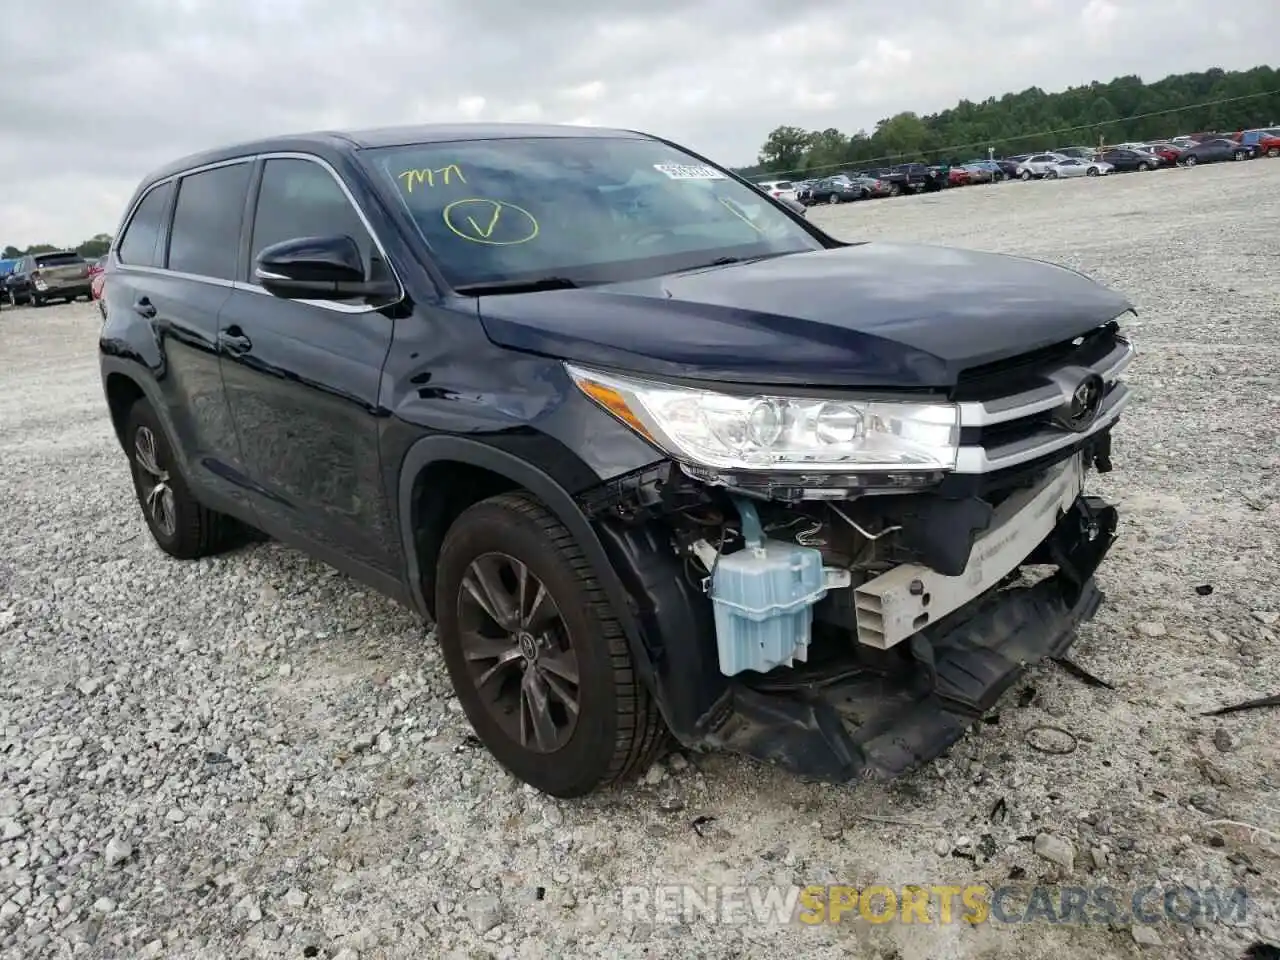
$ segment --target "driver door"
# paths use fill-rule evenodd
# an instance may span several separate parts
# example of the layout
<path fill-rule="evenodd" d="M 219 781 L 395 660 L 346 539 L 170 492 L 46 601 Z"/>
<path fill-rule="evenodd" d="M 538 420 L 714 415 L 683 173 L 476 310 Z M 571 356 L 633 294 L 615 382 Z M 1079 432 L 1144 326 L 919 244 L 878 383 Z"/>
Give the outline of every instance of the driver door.
<path fill-rule="evenodd" d="M 400 564 L 399 538 L 391 528 L 379 457 L 379 394 L 382 368 L 392 339 L 391 317 L 367 304 L 280 299 L 268 293 L 253 279 L 252 265 L 261 249 L 279 241 L 309 236 L 348 235 L 357 241 L 369 271 L 378 251 L 367 225 L 334 171 L 317 159 L 289 155 L 262 160 L 253 212 L 247 227 L 249 254 L 235 288 L 219 315 L 219 357 L 224 385 L 259 520 L 268 533 L 307 548 L 338 568 L 350 570 L 349 560 L 368 570 L 398 575 Z"/>

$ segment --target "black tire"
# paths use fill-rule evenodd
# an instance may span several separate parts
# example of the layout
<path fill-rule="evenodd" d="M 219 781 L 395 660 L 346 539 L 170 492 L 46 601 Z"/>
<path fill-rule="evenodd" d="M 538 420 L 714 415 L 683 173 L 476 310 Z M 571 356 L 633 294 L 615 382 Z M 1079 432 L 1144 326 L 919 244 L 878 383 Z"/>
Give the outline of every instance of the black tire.
<path fill-rule="evenodd" d="M 1270 158 L 1280 158 L 1280 147 L 1270 147 L 1267 151 L 1267 156 Z"/>
<path fill-rule="evenodd" d="M 840 202 L 840 198 L 838 194 L 833 192 L 827 199 L 827 203 L 831 205 L 835 205 Z"/>
<path fill-rule="evenodd" d="M 1186 157 L 1183 162 L 1185 167 L 1192 167 L 1197 165 L 1198 161 L 1196 155 L 1192 155 Z"/>
<path fill-rule="evenodd" d="M 1048 179 L 1058 179 L 1060 174 L 1055 170 L 1051 169 L 1046 171 L 1045 178 Z"/>
<path fill-rule="evenodd" d="M 139 507 L 157 545 L 166 553 L 178 559 L 195 559 L 214 554 L 229 545 L 229 534 L 234 525 L 231 519 L 206 508 L 196 500 L 178 469 L 167 435 L 149 402 L 142 398 L 133 404 L 126 418 L 125 441 Z M 144 431 L 150 436 L 156 466 L 162 474 L 158 476 L 140 461 L 140 442 L 145 446 L 147 441 L 141 437 Z M 166 499 L 170 506 L 170 518 L 168 522 L 159 517 L 155 504 Z M 155 492 L 158 485 L 166 486 L 170 497 Z"/>
<path fill-rule="evenodd" d="M 1019 175 L 1020 179 L 1025 182 L 1030 181 L 1033 176 L 1032 172 L 1029 170 L 1023 170 Z"/>
<path fill-rule="evenodd" d="M 13 307 L 19 306 L 15 292 L 11 289 L 6 291 L 6 298 L 10 306 Z"/>
<path fill-rule="evenodd" d="M 39 308 L 45 306 L 45 300 L 32 292 L 29 302 L 32 307 Z"/>
<path fill-rule="evenodd" d="M 572 534 L 536 498 L 524 493 L 508 493 L 477 503 L 463 512 L 447 531 L 438 559 L 436 594 L 437 636 L 457 696 L 475 732 L 498 762 L 516 777 L 549 795 L 566 798 L 581 796 L 644 772 L 666 741 L 666 726 L 633 664 L 627 640 L 612 607 Z M 480 585 L 471 565 L 512 560 L 508 575 L 520 564 L 546 591 L 554 605 L 553 623 L 540 637 L 553 636 L 557 660 L 569 652 L 574 657 L 578 709 L 574 719 L 561 707 L 568 728 L 563 742 L 543 751 L 522 742 L 509 725 L 525 721 L 523 700 L 513 705 L 490 704 L 473 672 L 499 657 L 468 657 L 465 637 L 476 638 L 481 626 L 467 626 L 478 609 L 466 584 Z M 485 628 L 504 634 L 497 642 L 516 645 L 512 628 L 489 618 Z M 518 691 L 527 677 L 524 656 L 508 653 L 507 660 L 514 656 Z M 523 623 L 523 638 L 532 638 L 533 624 Z M 511 689 L 488 682 L 488 690 Z"/>
<path fill-rule="evenodd" d="M 1098 167 L 1094 166 L 1090 166 L 1086 171 L 1086 176 L 1091 177 L 1096 177 L 1100 175 L 1100 171 Z"/>
<path fill-rule="evenodd" d="M 889 197 L 897 197 L 901 195 L 902 191 L 901 185 L 897 183 L 891 183 L 889 187 Z"/>
<path fill-rule="evenodd" d="M 864 188 L 860 191 L 858 199 L 862 200 L 866 200 L 870 198 L 871 194 L 869 189 Z"/>

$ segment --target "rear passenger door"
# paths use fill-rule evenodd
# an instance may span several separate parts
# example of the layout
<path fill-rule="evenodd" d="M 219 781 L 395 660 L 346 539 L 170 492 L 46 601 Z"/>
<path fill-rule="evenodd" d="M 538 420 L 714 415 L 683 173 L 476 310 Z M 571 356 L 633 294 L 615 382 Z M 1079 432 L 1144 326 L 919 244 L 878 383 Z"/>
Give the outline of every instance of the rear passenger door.
<path fill-rule="evenodd" d="M 366 304 L 286 300 L 271 295 L 254 281 L 252 265 L 263 248 L 280 241 L 311 236 L 349 235 L 363 251 L 367 270 L 378 252 L 368 227 L 335 172 L 320 160 L 297 155 L 263 157 L 240 283 L 221 310 L 222 371 L 244 462 L 255 489 L 255 508 L 265 529 L 284 540 L 295 542 L 333 565 L 359 575 L 349 562 L 380 573 L 400 575 L 399 535 L 391 529 L 379 458 L 380 379 L 394 329 L 390 317 Z"/>
<path fill-rule="evenodd" d="M 240 234 L 253 162 L 247 159 L 193 172 L 155 185 L 138 201 L 118 245 L 111 284 L 107 288 L 107 309 L 114 322 L 147 325 L 149 333 L 134 342 L 155 342 L 157 355 L 145 358 L 161 395 L 162 409 L 157 412 L 173 437 L 183 473 L 202 501 L 212 508 L 244 514 L 249 500 L 243 489 L 237 440 L 223 390 L 216 346 L 218 312 L 230 294 L 239 256 Z"/>

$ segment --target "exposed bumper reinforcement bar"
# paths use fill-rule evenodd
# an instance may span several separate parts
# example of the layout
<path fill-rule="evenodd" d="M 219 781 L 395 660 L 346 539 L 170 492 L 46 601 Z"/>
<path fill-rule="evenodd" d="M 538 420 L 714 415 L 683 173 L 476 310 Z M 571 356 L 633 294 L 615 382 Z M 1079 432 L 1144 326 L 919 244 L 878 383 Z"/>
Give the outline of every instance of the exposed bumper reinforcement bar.
<path fill-rule="evenodd" d="M 1068 650 L 1078 626 L 1092 617 L 1103 599 L 1092 575 L 1115 539 L 1116 511 L 1097 498 L 1079 497 L 1027 562 L 1059 564 L 1058 572 L 1032 586 L 997 588 L 966 608 L 911 637 L 910 647 L 915 666 L 891 673 L 810 664 L 762 675 L 749 685 L 735 680 L 716 706 L 701 722 L 704 743 L 776 764 L 800 776 L 836 783 L 857 779 L 892 779 L 938 756 L 950 746 L 1017 681 L 1028 666 Z"/>

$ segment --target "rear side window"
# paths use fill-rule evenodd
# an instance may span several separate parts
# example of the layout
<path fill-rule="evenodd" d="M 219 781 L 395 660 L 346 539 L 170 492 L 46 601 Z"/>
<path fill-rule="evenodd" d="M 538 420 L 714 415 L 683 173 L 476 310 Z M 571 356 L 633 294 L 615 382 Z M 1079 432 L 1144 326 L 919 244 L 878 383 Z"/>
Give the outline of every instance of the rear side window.
<path fill-rule="evenodd" d="M 122 263 L 138 266 L 160 266 L 162 261 L 160 242 L 164 229 L 164 223 L 173 189 L 171 181 L 155 187 L 146 194 L 138 205 L 117 248 L 117 255 Z"/>
<path fill-rule="evenodd" d="M 170 239 L 167 265 L 170 270 L 223 280 L 236 280 L 241 224 L 252 164 L 245 162 L 188 175 L 180 179 Z"/>
<path fill-rule="evenodd" d="M 355 240 L 361 251 L 366 271 L 370 271 L 373 246 L 371 237 L 343 189 L 328 170 L 316 162 L 292 158 L 276 158 L 265 161 L 253 224 L 251 249 L 253 262 L 263 249 L 278 242 L 305 237 L 345 235 Z"/>
<path fill-rule="evenodd" d="M 789 190 L 793 189 L 793 184 L 789 181 L 780 181 L 776 183 L 774 188 L 780 190 Z"/>
<path fill-rule="evenodd" d="M 53 253 L 47 254 L 36 255 L 35 262 L 36 267 L 50 267 L 74 264 L 83 262 L 83 257 L 74 253 Z"/>

